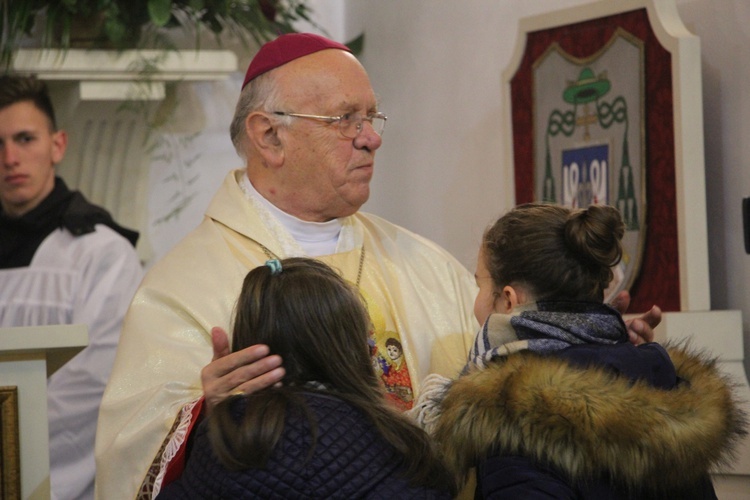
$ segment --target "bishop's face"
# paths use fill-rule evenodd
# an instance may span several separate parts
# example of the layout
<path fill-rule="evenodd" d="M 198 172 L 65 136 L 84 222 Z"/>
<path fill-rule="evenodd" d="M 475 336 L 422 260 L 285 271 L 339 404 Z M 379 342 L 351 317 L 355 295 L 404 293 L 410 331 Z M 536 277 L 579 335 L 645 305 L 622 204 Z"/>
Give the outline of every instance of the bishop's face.
<path fill-rule="evenodd" d="M 353 214 L 366 202 L 370 194 L 370 182 L 373 174 L 375 151 L 382 145 L 382 140 L 369 122 L 364 121 L 361 133 L 353 139 L 342 136 L 338 124 L 306 119 L 292 119 L 291 124 L 280 132 L 284 143 L 284 184 L 281 188 L 286 195 L 283 200 L 279 200 L 282 209 L 304 220 L 321 222 Z M 378 111 L 376 98 L 364 68 L 351 54 L 340 50 L 331 49 L 317 52 L 288 63 L 277 70 L 276 77 L 283 90 L 285 111 L 299 113 L 333 116 L 358 113 L 364 116 Z"/>

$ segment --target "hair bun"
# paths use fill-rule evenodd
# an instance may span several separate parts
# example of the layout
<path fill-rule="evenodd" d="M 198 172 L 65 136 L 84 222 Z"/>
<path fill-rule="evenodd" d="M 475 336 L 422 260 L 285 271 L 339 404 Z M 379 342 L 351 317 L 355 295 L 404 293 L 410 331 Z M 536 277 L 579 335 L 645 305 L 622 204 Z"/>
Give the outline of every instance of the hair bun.
<path fill-rule="evenodd" d="M 621 240 L 624 234 L 624 225 L 618 209 L 607 205 L 591 205 L 586 209 L 574 210 L 570 215 L 565 225 L 565 235 L 566 243 L 578 254 L 584 257 L 593 264 L 604 266 L 608 268 L 617 264 L 622 256 L 622 249 Z"/>

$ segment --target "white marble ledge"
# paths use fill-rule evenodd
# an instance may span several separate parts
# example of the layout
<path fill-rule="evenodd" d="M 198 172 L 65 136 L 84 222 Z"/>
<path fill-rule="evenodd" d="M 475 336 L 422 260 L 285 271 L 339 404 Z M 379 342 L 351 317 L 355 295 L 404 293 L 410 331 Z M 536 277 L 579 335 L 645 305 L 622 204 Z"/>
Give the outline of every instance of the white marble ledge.
<path fill-rule="evenodd" d="M 46 359 L 47 371 L 47 376 L 50 376 L 65 363 L 88 345 L 89 338 L 87 326 L 82 324 L 56 325 L 13 327 L 0 328 L 0 363 L 35 358 Z"/>
<path fill-rule="evenodd" d="M 80 100 L 159 100 L 165 97 L 164 82 L 222 80 L 237 70 L 237 55 L 228 50 L 100 50 L 72 49 L 66 50 L 19 49 L 15 54 L 12 64 L 13 71 L 21 73 L 32 73 L 42 80 L 78 82 Z"/>
<path fill-rule="evenodd" d="M 129 80 L 142 78 L 141 70 L 145 61 L 153 61 L 156 71 L 148 76 L 157 81 L 192 80 L 211 80 L 224 79 L 237 69 L 237 57 L 232 51 L 226 50 L 122 50 L 94 50 L 78 49 L 60 50 L 20 49 L 15 54 L 12 65 L 14 70 L 20 72 L 34 72 L 39 78 L 49 80 Z"/>

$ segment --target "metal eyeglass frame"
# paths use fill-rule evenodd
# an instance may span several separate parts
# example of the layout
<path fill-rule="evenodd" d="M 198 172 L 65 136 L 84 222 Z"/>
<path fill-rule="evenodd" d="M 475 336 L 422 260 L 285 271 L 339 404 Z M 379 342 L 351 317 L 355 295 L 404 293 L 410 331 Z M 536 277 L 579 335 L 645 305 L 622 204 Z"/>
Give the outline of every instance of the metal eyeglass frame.
<path fill-rule="evenodd" d="M 273 114 L 280 116 L 285 116 L 310 119 L 321 121 L 330 124 L 338 122 L 340 131 L 343 136 L 350 139 L 354 139 L 359 136 L 363 129 L 363 121 L 369 121 L 372 126 L 374 131 L 380 136 L 383 134 L 388 116 L 381 112 L 371 113 L 364 117 L 358 113 L 348 114 L 337 116 L 314 115 L 310 114 L 292 113 L 278 111 L 274 111 Z M 352 136 L 345 131 L 355 124 L 355 134 Z M 383 124 L 376 127 L 375 119 L 383 121 L 376 122 Z"/>

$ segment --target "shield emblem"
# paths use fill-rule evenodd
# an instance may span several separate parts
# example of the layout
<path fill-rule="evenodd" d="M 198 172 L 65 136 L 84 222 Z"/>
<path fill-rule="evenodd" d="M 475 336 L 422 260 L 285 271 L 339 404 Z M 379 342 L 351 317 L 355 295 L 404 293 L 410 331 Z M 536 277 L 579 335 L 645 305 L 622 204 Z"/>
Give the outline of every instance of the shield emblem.
<path fill-rule="evenodd" d="M 564 52 L 555 42 L 535 62 L 533 69 L 534 194 L 536 200 L 584 209 L 591 204 L 607 204 L 618 208 L 624 220 L 626 229 L 623 239 L 623 259 L 614 270 L 615 278 L 606 293 L 605 301 L 609 301 L 620 291 L 631 287 L 639 272 L 645 240 L 646 181 L 644 105 L 644 47 L 640 40 L 620 28 L 605 46 L 589 58 L 579 59 Z"/>

